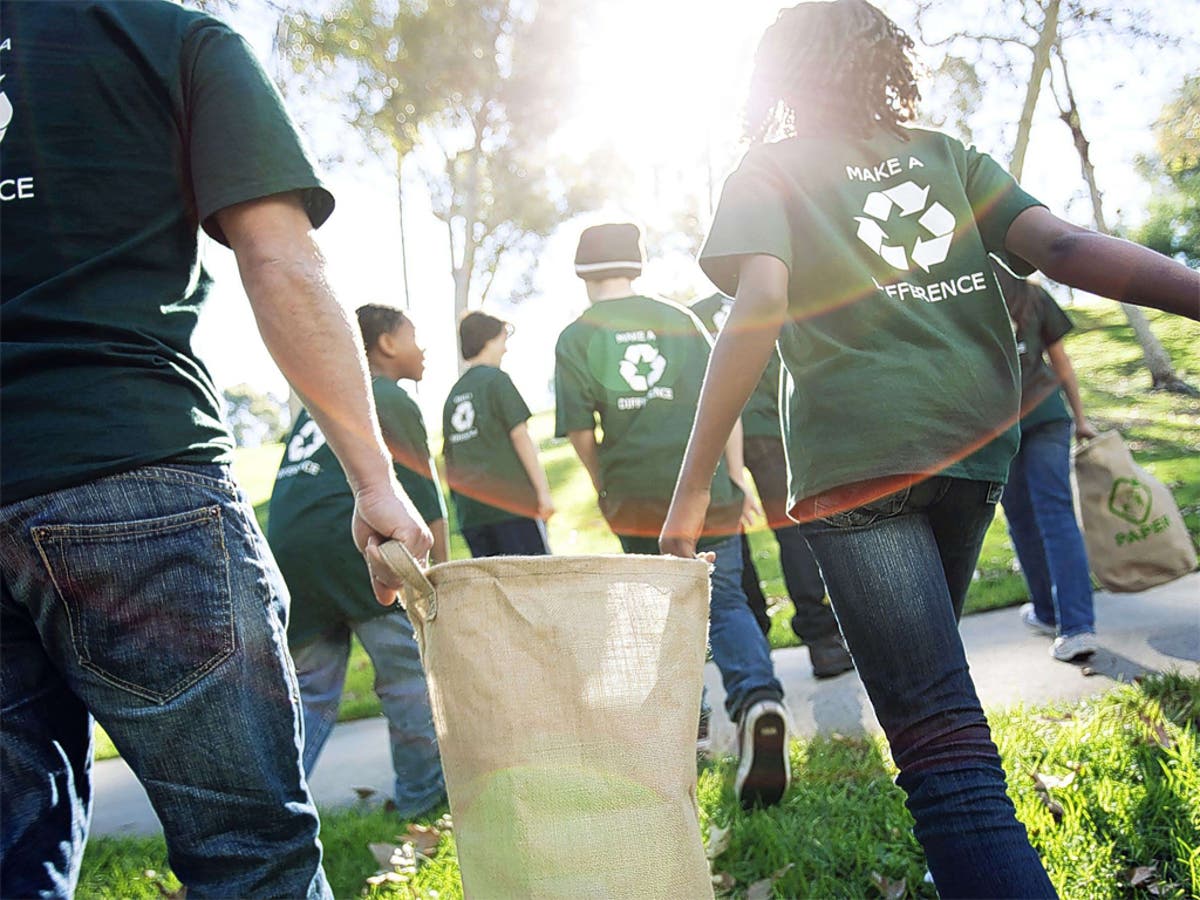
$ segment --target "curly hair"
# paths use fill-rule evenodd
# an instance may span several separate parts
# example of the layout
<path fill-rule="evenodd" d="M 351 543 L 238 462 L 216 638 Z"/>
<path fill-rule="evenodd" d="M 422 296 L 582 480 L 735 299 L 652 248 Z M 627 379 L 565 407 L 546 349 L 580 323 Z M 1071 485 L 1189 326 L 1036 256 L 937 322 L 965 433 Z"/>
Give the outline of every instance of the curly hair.
<path fill-rule="evenodd" d="M 762 141 L 772 134 L 785 136 L 796 134 L 797 116 L 810 115 L 814 122 L 844 124 L 865 136 L 879 125 L 903 134 L 902 123 L 914 120 L 920 93 L 914 77 L 913 41 L 906 32 L 867 0 L 836 0 L 822 3 L 803 3 L 781 11 L 775 23 L 764 34 L 757 49 L 746 115 L 746 133 L 752 142 Z"/>
<path fill-rule="evenodd" d="M 356 313 L 363 341 L 364 348 L 368 353 L 372 351 L 380 337 L 397 329 L 405 322 L 407 317 L 403 311 L 397 308 L 380 304 L 368 304 L 357 308 Z"/>

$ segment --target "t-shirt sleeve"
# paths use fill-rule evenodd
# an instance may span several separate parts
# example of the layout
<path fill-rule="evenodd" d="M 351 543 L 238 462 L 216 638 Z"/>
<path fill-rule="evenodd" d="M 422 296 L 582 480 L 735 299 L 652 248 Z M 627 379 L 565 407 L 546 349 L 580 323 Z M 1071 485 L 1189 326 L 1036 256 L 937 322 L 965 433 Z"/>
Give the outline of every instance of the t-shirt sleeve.
<path fill-rule="evenodd" d="M 228 243 L 213 214 L 234 204 L 285 192 L 298 191 L 313 227 L 319 227 L 333 211 L 334 199 L 318 178 L 276 89 L 242 37 L 216 20 L 206 19 L 197 24 L 185 39 L 182 67 L 187 154 L 199 220 L 207 233 L 222 244 Z"/>
<path fill-rule="evenodd" d="M 571 431 L 590 430 L 596 428 L 595 405 L 592 392 L 593 380 L 587 371 L 586 354 L 578 347 L 578 342 L 569 339 L 567 334 L 560 336 L 556 349 L 555 385 L 556 405 L 556 437 L 566 437 Z"/>
<path fill-rule="evenodd" d="M 701 251 L 699 262 L 706 275 L 725 294 L 735 296 L 739 269 L 744 256 L 767 255 L 779 258 L 791 271 L 795 257 L 787 206 L 787 195 L 782 178 L 766 154 L 767 147 L 755 147 L 748 153 L 737 170 L 727 178 L 708 236 Z"/>
<path fill-rule="evenodd" d="M 1024 191 L 1013 177 L 990 156 L 972 147 L 966 148 L 966 166 L 964 186 L 980 234 L 986 249 L 995 254 L 1016 274 L 1024 278 L 1036 269 L 1021 258 L 1009 254 L 1005 247 L 1006 235 L 1014 219 L 1027 208 L 1045 205 Z"/>
<path fill-rule="evenodd" d="M 495 393 L 493 399 L 495 409 L 506 430 L 510 431 L 518 425 L 528 420 L 531 416 L 531 412 L 520 393 L 507 374 L 501 371 L 495 381 L 494 386 Z"/>
<path fill-rule="evenodd" d="M 1048 347 L 1059 341 L 1073 329 L 1073 324 L 1068 316 L 1058 305 L 1051 295 L 1042 288 L 1038 288 L 1040 328 L 1040 336 L 1043 347 Z"/>
<path fill-rule="evenodd" d="M 398 480 L 426 522 L 432 522 L 446 517 L 445 504 L 428 448 L 427 432 L 419 409 L 409 396 L 398 386 L 377 380 L 373 385 L 377 412 L 385 440 L 393 456 Z"/>

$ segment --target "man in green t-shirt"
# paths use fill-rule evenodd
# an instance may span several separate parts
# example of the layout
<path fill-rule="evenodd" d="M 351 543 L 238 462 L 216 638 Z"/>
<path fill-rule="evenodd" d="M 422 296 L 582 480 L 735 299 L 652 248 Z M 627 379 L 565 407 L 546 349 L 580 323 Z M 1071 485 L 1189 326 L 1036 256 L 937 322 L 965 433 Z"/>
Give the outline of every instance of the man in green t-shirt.
<path fill-rule="evenodd" d="M 0 604 L 0 706 L 4 716 L 0 764 L 0 897 L 69 897 L 76 888 L 92 810 L 92 721 L 102 725 L 144 786 L 162 824 L 173 871 L 195 896 L 331 897 L 321 865 L 318 816 L 303 774 L 294 673 L 282 639 L 287 593 L 249 505 L 229 472 L 233 443 L 212 378 L 191 347 L 194 328 L 212 282 L 200 265 L 199 228 L 232 249 L 264 341 L 334 448 L 358 497 L 337 527 L 373 558 L 377 542 L 394 537 L 424 557 L 431 537 L 396 483 L 375 420 L 361 350 L 329 285 L 311 232 L 329 217 L 334 201 L 313 170 L 277 93 L 241 36 L 210 16 L 167 2 L 0 2 L 0 73 L 4 112 L 0 303 L 0 435 L 0 560 L 5 578 Z M 393 602 L 395 593 L 378 586 L 378 602 Z"/>
<path fill-rule="evenodd" d="M 317 424 L 302 409 L 288 439 L 270 503 L 267 538 L 293 599 L 287 639 L 295 664 L 304 714 L 304 769 L 309 776 L 337 719 L 354 635 L 370 656 L 375 672 L 374 687 L 388 721 L 395 781 L 393 798 L 400 816 L 413 818 L 442 800 L 445 790 L 425 680 L 412 625 L 400 606 L 382 607 L 374 599 L 370 579 L 343 524 L 355 500 L 344 473 Z M 432 558 L 437 563 L 449 558 L 445 506 L 429 452 L 427 434 L 419 407 L 397 383 L 401 379 L 422 380 L 425 356 L 417 343 L 414 325 L 400 309 L 370 304 L 357 310 L 381 431 L 393 458 L 396 476 L 434 535 Z"/>
<path fill-rule="evenodd" d="M 450 391 L 443 410 L 443 444 L 447 475 L 460 529 L 474 557 L 550 554 L 544 523 L 554 512 L 548 482 L 526 424 L 531 413 L 509 376 L 500 367 L 513 326 L 484 312 L 467 312 L 459 326 L 460 350 L 469 367 Z"/>
<path fill-rule="evenodd" d="M 799 527 L 787 514 L 787 466 L 779 415 L 781 363 L 777 354 L 771 357 L 763 375 L 741 414 L 745 466 L 751 472 L 764 513 L 778 543 L 781 568 L 788 593 L 795 610 L 791 623 L 793 631 L 809 649 L 811 664 L 815 678 L 832 677 L 853 669 L 853 663 L 843 643 L 832 608 L 825 603 L 825 587 L 816 561 Z M 719 292 L 693 303 L 691 308 L 715 338 L 728 318 L 733 302 L 731 297 Z M 743 531 L 742 541 L 744 561 L 743 588 L 753 605 L 756 599 L 765 607 L 757 572 L 749 551 L 749 544 Z"/>
<path fill-rule="evenodd" d="M 582 233 L 576 257 L 576 273 L 585 281 L 591 306 L 559 336 L 556 351 L 556 434 L 569 438 L 597 491 L 601 511 L 627 553 L 657 554 L 657 541 L 690 432 L 711 345 L 707 332 L 693 313 L 676 303 L 635 294 L 631 280 L 641 273 L 643 254 L 639 228 L 628 223 L 589 227 Z M 741 434 L 734 434 L 710 484 L 710 501 L 701 549 L 714 554 L 709 641 L 726 689 L 726 710 L 739 727 L 739 765 L 734 788 L 743 806 L 779 801 L 788 783 L 786 724 L 781 685 L 775 677 L 767 643 L 756 624 L 741 586 L 743 558 L 739 536 L 745 495 L 738 483 L 742 477 Z M 596 439 L 597 424 L 603 432 L 603 441 Z"/>

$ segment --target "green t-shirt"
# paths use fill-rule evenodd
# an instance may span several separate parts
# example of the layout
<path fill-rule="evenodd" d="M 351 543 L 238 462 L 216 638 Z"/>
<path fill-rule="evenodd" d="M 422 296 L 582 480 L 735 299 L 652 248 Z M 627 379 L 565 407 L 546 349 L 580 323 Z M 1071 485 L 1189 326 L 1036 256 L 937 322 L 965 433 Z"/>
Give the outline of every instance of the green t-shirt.
<path fill-rule="evenodd" d="M 700 320 L 686 308 L 666 300 L 635 296 L 596 302 L 561 333 L 556 346 L 556 434 L 561 437 L 572 431 L 594 429 L 598 421 L 603 433 L 598 449 L 601 479 L 604 489 L 600 506 L 615 534 L 653 537 L 661 527 L 676 482 L 692 426 L 712 344 Z M 713 538 L 737 533 L 743 493 L 732 482 L 723 456 L 712 483 L 712 499 L 705 531 Z"/>
<path fill-rule="evenodd" d="M 460 528 L 465 528 L 495 523 L 521 516 L 533 518 L 537 513 L 536 491 L 515 451 L 510 435 L 512 429 L 528 420 L 531 413 L 509 376 L 497 367 L 476 364 L 468 369 L 450 391 L 443 410 L 443 451 L 446 463 L 446 473 Z"/>
<path fill-rule="evenodd" d="M 1015 216 L 1037 203 L 991 158 L 941 133 L 908 128 L 907 139 L 881 128 L 867 139 L 832 134 L 795 138 L 752 148 L 727 182 L 700 261 L 706 273 L 724 293 L 735 295 L 740 258 L 756 254 L 772 255 L 788 265 L 790 322 L 781 332 L 778 348 L 792 379 L 785 393 L 791 504 L 841 486 L 878 478 L 938 473 L 963 478 L 1004 482 L 1016 447 L 1019 394 L 1017 354 L 1007 311 L 987 255 L 992 252 L 1026 275 L 1030 266 L 1006 254 L 1004 238 Z"/>
<path fill-rule="evenodd" d="M 1059 341 L 1074 328 L 1071 321 L 1049 293 L 1038 285 L 1029 284 L 1021 296 L 1006 298 L 1014 325 L 1020 364 L 1022 398 L 1021 403 L 1022 416 L 1020 425 L 1023 431 L 1048 422 L 1067 420 L 1071 418 L 1061 392 L 1059 378 L 1044 357 L 1045 349 Z"/>
<path fill-rule="evenodd" d="M 242 38 L 214 18 L 167 3 L 95 2 L 4 2 L 2 15 L 0 72 L 12 115 L 3 138 L 4 209 L 0 224 L 4 274 L 0 283 L 3 403 L 0 488 L 7 503 L 154 462 L 228 462 L 233 444 L 212 379 L 191 348 L 192 332 L 212 281 L 199 263 L 198 226 L 222 241 L 213 214 L 236 203 L 299 189 L 314 227 L 332 212 L 333 197 L 321 187 L 277 93 Z"/>
<path fill-rule="evenodd" d="M 302 409 L 289 436 L 270 502 L 267 537 L 292 597 L 288 633 L 291 643 L 306 644 L 332 625 L 345 621 L 360 621 L 387 612 L 374 598 L 363 559 L 354 545 L 350 529 L 354 500 L 347 478 L 316 422 Z M 446 518 L 444 502 L 430 458 L 426 429 L 418 406 L 404 390 L 387 378 L 374 378 L 372 386 L 381 429 L 394 458 L 397 478 L 427 523 Z"/>
<path fill-rule="evenodd" d="M 741 417 L 745 437 L 780 437 L 779 394 L 781 365 L 778 353 L 774 353 L 769 359 L 761 379 L 745 405 Z M 718 293 L 691 304 L 690 308 L 699 317 L 714 339 L 725 323 L 733 306 L 733 298 Z"/>

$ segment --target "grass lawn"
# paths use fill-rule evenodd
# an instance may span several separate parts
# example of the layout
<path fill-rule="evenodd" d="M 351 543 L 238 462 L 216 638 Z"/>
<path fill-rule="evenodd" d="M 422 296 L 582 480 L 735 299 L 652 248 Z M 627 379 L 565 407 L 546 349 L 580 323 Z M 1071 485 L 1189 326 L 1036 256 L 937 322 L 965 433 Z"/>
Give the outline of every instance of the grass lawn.
<path fill-rule="evenodd" d="M 1120 688 L 1081 704 L 1012 711 L 991 717 L 1017 809 L 1059 892 L 1065 900 L 1139 897 L 1188 898 L 1200 889 L 1200 679 L 1168 675 Z M 747 814 L 737 807 L 731 791 L 732 764 L 728 759 L 704 764 L 699 771 L 698 803 L 720 897 L 935 897 L 932 886 L 923 882 L 925 867 L 885 744 L 879 739 L 848 739 L 832 736 L 792 744 L 793 785 L 780 806 Z M 378 862 L 369 845 L 401 846 L 411 824 L 398 819 L 375 802 L 322 814 L 327 869 L 336 897 L 457 898 L 462 896 L 451 830 L 445 827 L 428 863 L 402 872 Z M 106 839 L 90 841 L 78 893 L 80 898 L 159 898 L 173 895 L 179 884 L 168 872 L 162 839 Z M 437 810 L 420 822 L 432 826 L 445 810 Z"/>
<path fill-rule="evenodd" d="M 1126 437 L 1138 462 L 1172 489 L 1194 540 L 1200 546 L 1200 399 L 1148 391 L 1149 375 L 1142 366 L 1140 349 L 1117 306 L 1109 303 L 1070 308 L 1077 328 L 1066 340 L 1080 382 L 1086 411 L 1097 430 L 1116 428 Z M 590 482 L 567 441 L 553 437 L 553 413 L 537 414 L 529 424 L 552 487 L 558 512 L 548 525 L 551 546 L 557 554 L 620 553 L 619 545 L 599 514 Z M 966 614 L 1021 603 L 1028 597 L 1004 525 L 1000 510 L 987 535 L 966 605 Z M 761 527 L 749 535 L 755 562 L 772 612 L 771 646 L 778 648 L 799 645 L 790 627 L 792 603 L 787 599 L 773 534 Z M 282 452 L 282 444 L 238 450 L 234 472 L 254 506 L 259 522 L 265 528 L 271 489 Z M 1200 324 L 1148 311 L 1153 327 L 1172 357 L 1181 375 L 1200 387 Z M 355 642 L 339 719 L 345 721 L 381 714 L 373 689 L 373 670 L 364 650 Z M 467 558 L 471 555 L 456 529 L 450 504 L 452 559 Z M 97 731 L 97 758 L 116 755 L 106 735 Z M 433 435 L 433 448 L 440 448 L 440 435 Z"/>

